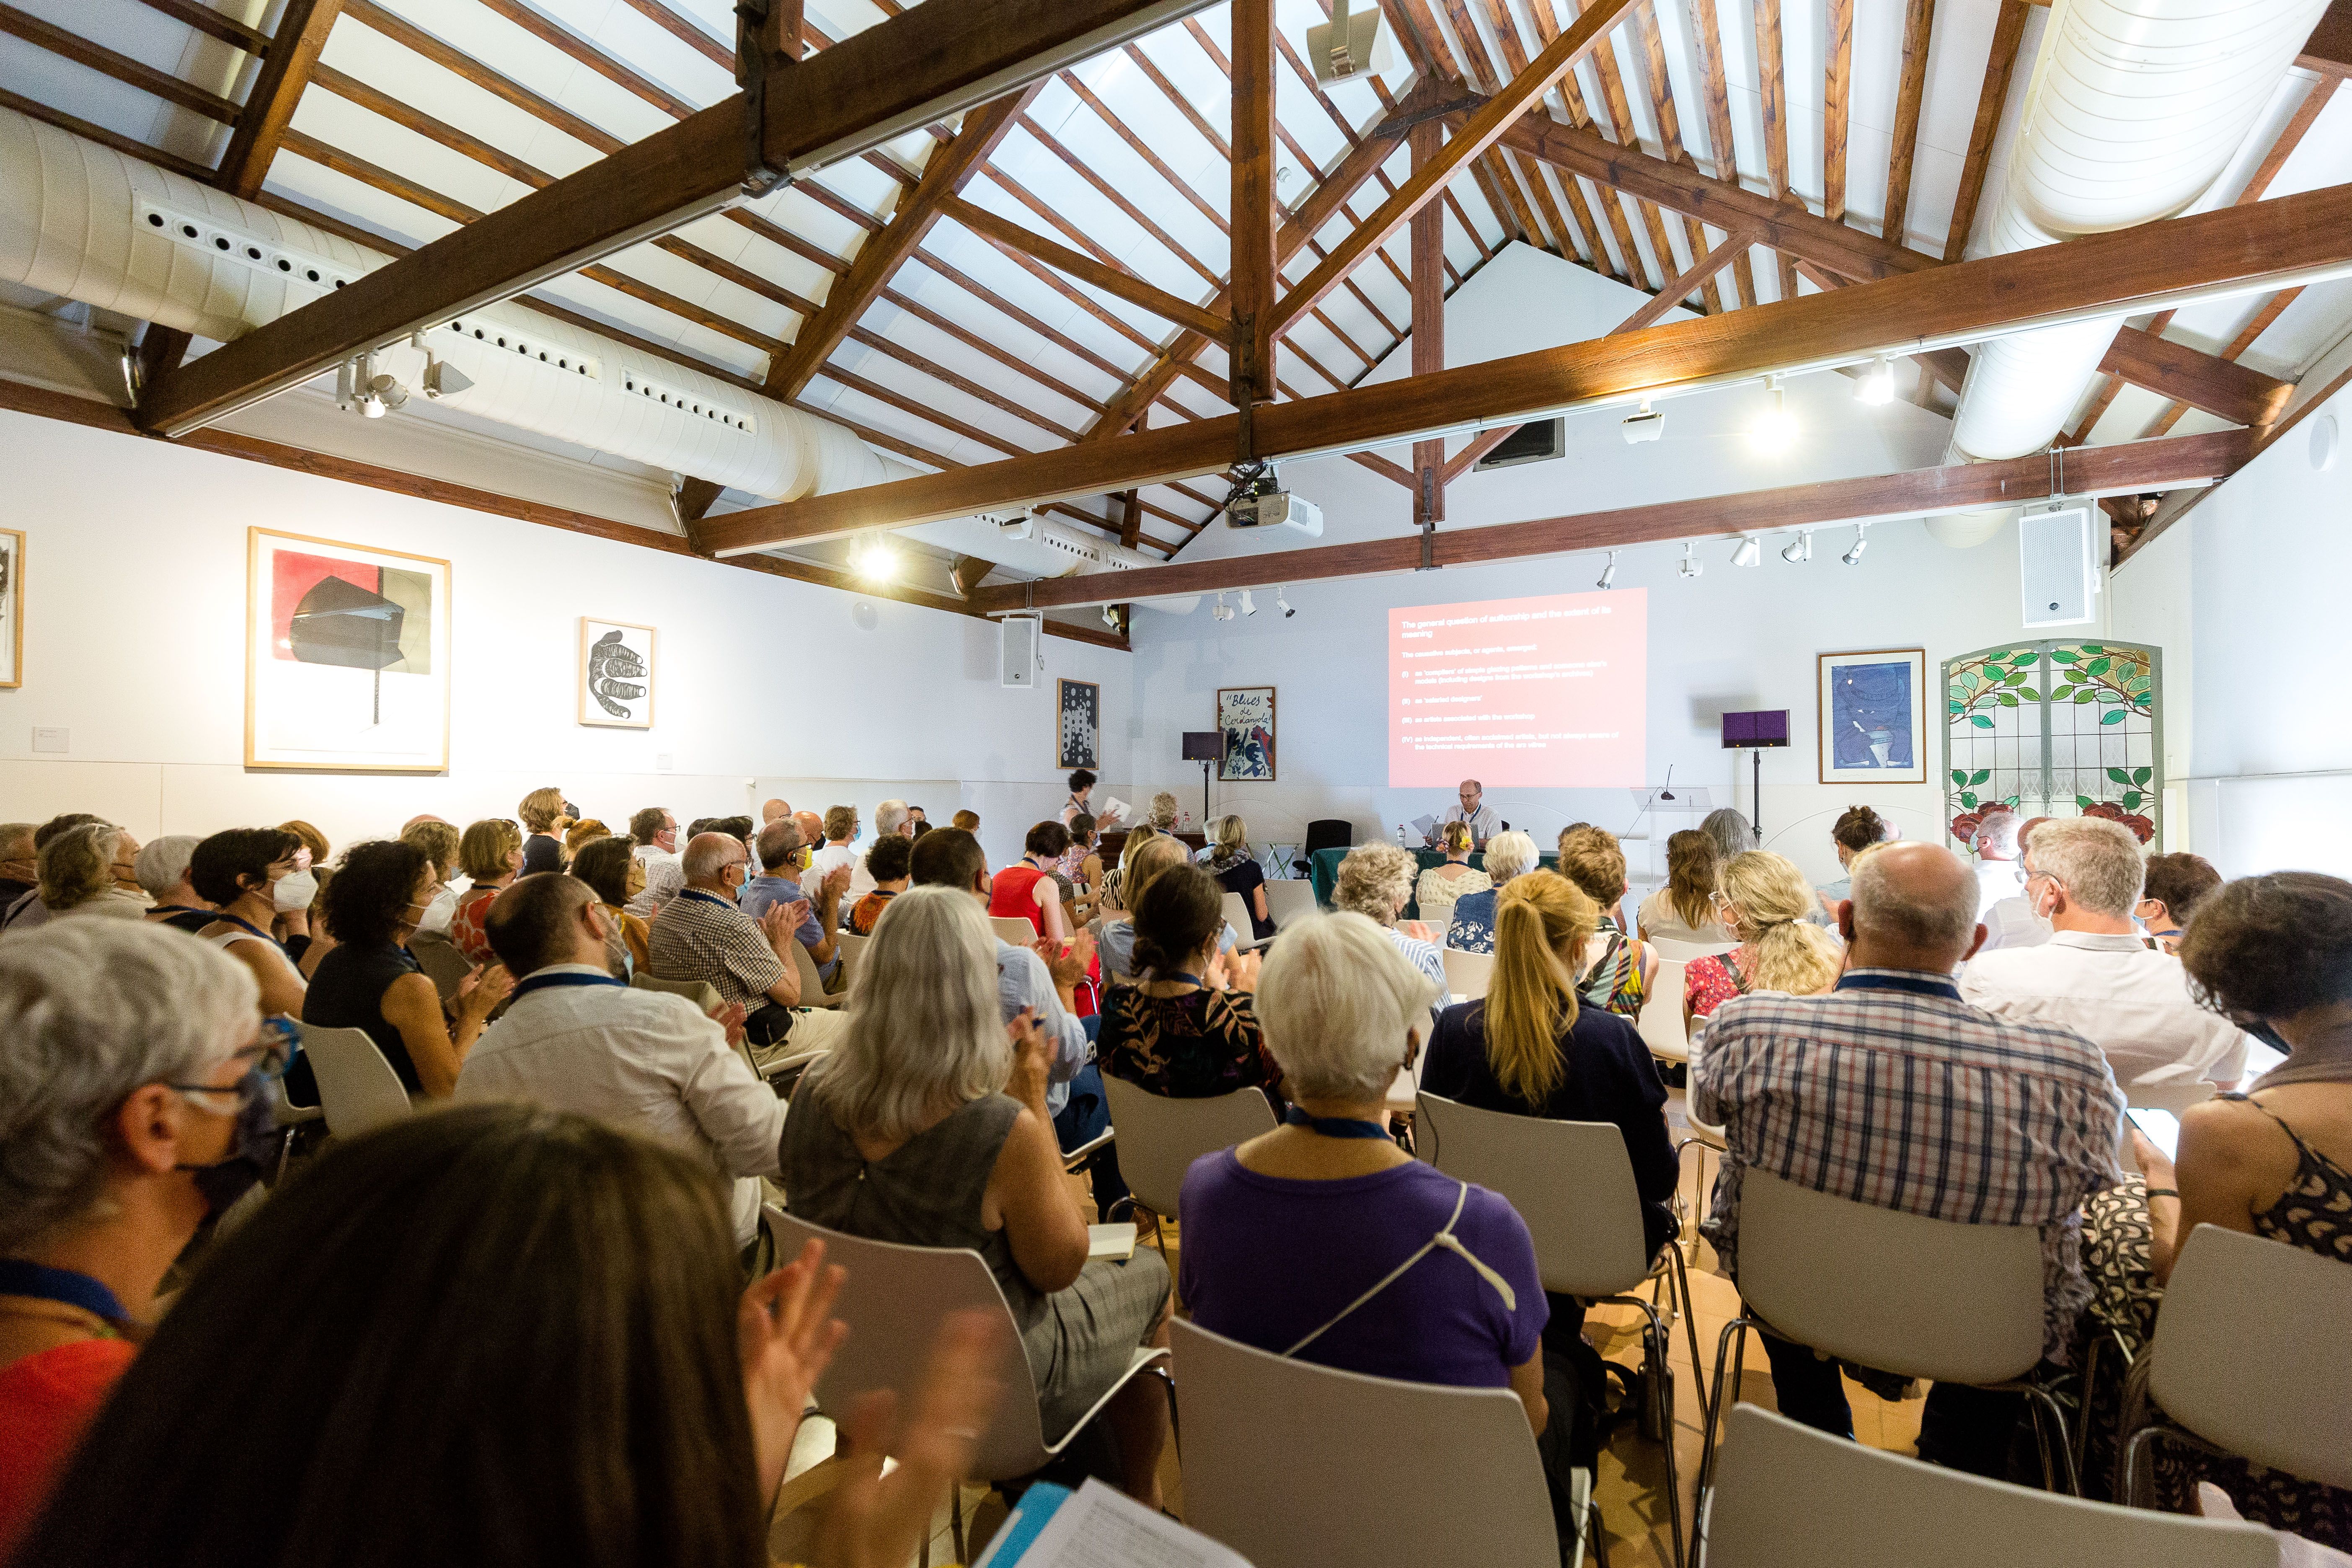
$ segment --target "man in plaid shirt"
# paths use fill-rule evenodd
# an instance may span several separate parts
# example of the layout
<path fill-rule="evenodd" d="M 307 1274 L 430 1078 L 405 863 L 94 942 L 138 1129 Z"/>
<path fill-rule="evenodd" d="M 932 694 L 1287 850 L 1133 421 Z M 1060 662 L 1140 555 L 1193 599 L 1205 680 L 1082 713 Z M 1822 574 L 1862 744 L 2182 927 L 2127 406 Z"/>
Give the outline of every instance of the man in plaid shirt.
<path fill-rule="evenodd" d="M 1956 1222 L 2040 1226 L 2044 1257 L 2044 1359 L 2061 1358 L 2067 1330 L 2091 1295 L 2078 1257 L 2080 1206 L 2086 1196 L 2122 1182 L 2116 1160 L 2124 1100 L 2097 1046 L 2065 1027 L 2009 1021 L 1963 1003 L 1951 973 L 1982 942 L 1975 876 L 1941 847 L 1909 843 L 1873 850 L 1854 863 L 1851 900 L 1840 905 L 1839 925 L 1849 945 L 1840 984 L 1827 996 L 1743 995 L 1717 1011 L 1691 1066 L 1691 1114 L 1725 1126 L 1727 1147 L 1707 1228 L 1725 1268 L 1736 1280 L 1739 1185 L 1748 1166 L 1843 1199 Z M 1980 1474 L 2000 1476 L 2023 1396 L 1937 1384 L 1928 1394 L 1917 1446 L 1921 1458 Z M 1851 1437 L 1851 1415 L 1835 1364 L 1768 1333 L 1764 1338 L 1780 1412 L 1820 1429 Z"/>

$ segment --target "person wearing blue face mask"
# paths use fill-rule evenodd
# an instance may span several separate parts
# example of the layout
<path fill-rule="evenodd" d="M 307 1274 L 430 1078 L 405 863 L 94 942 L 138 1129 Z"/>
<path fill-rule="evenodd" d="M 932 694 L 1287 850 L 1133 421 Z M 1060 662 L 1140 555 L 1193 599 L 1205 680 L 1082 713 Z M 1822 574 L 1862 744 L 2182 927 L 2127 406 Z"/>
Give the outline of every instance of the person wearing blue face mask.
<path fill-rule="evenodd" d="M 205 1219 L 243 1194 L 265 1170 L 275 1142 L 267 1097 L 268 1076 L 284 1069 L 283 1046 L 261 1027 L 256 983 L 245 966 L 194 937 L 160 925 L 114 921 L 64 921 L 10 939 L 0 950 L 0 1143 L 10 1154 L 0 1165 L 0 1558 L 7 1555 L 83 1427 L 133 1355 L 163 1276 Z"/>

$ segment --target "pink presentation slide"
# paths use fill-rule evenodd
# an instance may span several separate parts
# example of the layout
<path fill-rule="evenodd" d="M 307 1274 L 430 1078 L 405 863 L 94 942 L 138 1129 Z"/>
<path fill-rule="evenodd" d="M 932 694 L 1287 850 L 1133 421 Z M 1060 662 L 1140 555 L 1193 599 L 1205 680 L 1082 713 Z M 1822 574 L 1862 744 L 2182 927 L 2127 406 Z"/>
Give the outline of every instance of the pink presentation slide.
<path fill-rule="evenodd" d="M 1390 612 L 1390 787 L 1452 788 L 1465 778 L 1477 778 L 1488 788 L 1636 786 L 1643 784 L 1646 599 L 1642 589 L 1393 609 Z"/>

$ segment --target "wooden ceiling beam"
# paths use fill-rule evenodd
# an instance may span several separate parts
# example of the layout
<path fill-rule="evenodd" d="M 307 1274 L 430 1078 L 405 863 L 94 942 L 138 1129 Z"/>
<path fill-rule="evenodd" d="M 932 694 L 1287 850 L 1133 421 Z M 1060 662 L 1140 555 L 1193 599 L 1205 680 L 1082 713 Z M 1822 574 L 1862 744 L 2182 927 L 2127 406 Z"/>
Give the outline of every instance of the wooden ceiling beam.
<path fill-rule="evenodd" d="M 2068 244 L 1940 267 L 1870 284 L 1561 347 L 1263 408 L 1255 416 L 1255 452 L 1276 458 L 1351 450 L 1665 392 L 1734 383 L 1778 371 L 1937 348 L 2093 312 L 2142 313 L 2222 289 L 2244 291 L 2352 268 L 2352 185 L 2169 220 L 2158 241 L 2143 229 L 2089 236 Z M 970 514 L 1076 494 L 1097 493 L 1214 470 L 1235 450 L 1236 422 L 1229 416 L 973 468 L 735 513 L 714 548 L 740 550 Z"/>
<path fill-rule="evenodd" d="M 48 53 L 71 61 L 163 100 L 227 125 L 236 124 L 240 108 L 230 100 L 205 90 L 173 75 L 95 43 L 13 6 L 0 3 L 0 33 L 14 36 Z"/>
<path fill-rule="evenodd" d="M 516 292 L 727 206 L 768 173 L 856 156 L 987 89 L 1011 93 L 1063 65 L 1070 48 L 1115 37 L 1118 29 L 1208 0 L 931 0 L 804 60 L 764 71 L 761 122 L 748 126 L 751 101 L 740 93 L 513 203 L 328 296 L 281 317 L 162 379 L 140 416 L 144 426 L 178 435 L 331 369 L 342 359 Z"/>
<path fill-rule="evenodd" d="M 1429 542 L 1431 560 L 1437 567 L 1464 566 L 1696 537 L 1721 537 L 2027 503 L 2052 496 L 2053 466 L 2039 453 L 2014 459 L 1930 468 L 1438 532 Z M 1024 607 L 1065 607 L 1310 581 L 1410 572 L 1422 569 L 1423 541 L 1417 536 L 1251 553 L 1229 558 L 1141 568 L 1116 574 L 1067 576 L 979 591 L 972 602 L 984 614 Z M 2244 465 L 2255 447 L 2252 432 L 2237 430 L 2094 448 L 2068 455 L 2064 478 L 2066 495 L 2122 493 L 2221 479 Z"/>
<path fill-rule="evenodd" d="M 1796 207 L 1804 205 L 1790 184 L 1788 143 L 1786 75 L 1783 56 L 1780 0 L 1753 0 L 1753 18 L 1765 135 L 1768 176 L 1767 190 L 1771 196 Z M 1796 297 L 1797 289 L 1793 257 L 1775 244 L 1780 271 L 1780 297 L 1784 300 Z"/>
<path fill-rule="evenodd" d="M 1907 0 L 1902 40 L 1902 60 L 1881 231 L 1884 238 L 1899 245 L 1906 243 L 1912 180 L 1935 12 L 1935 0 Z"/>
<path fill-rule="evenodd" d="M 1691 0 L 1690 19 L 1694 47 L 1699 55 L 1714 175 L 1718 183 L 1738 185 L 1740 182 L 1721 37 L 1717 18 L 1717 0 Z M 1757 300 L 1750 257 L 1745 251 L 1734 258 L 1732 272 L 1734 291 L 1741 306 L 1752 305 Z"/>
<path fill-rule="evenodd" d="M 258 58 L 265 57 L 269 42 L 268 35 L 259 29 L 228 16 L 202 0 L 141 0 L 146 6 L 181 22 L 194 29 L 238 48 Z"/>
<path fill-rule="evenodd" d="M 1237 408 L 1272 402 L 1276 395 L 1276 310 L 1281 282 L 1276 259 L 1274 177 L 1276 103 L 1273 0 L 1234 0 L 1230 12 L 1232 35 L 1230 191 L 1230 280 L 1225 290 L 1230 362 L 1230 400 Z M 1207 336 L 1214 337 L 1213 316 L 1209 329 L 1190 322 Z"/>
<path fill-rule="evenodd" d="M 1965 157 L 1942 258 L 1948 262 L 1960 260 L 1970 234 L 1989 169 L 1991 152 L 2020 51 L 2023 30 L 2032 8 L 2026 0 L 2001 0 L 1969 146 Z"/>
<path fill-rule="evenodd" d="M 1843 222 L 1847 205 L 1847 182 L 1853 69 L 1853 37 L 1854 0 L 1827 0 L 1827 52 L 1824 72 L 1823 177 L 1824 203 L 1822 216 L 1832 221 Z"/>
<path fill-rule="evenodd" d="M 2224 349 L 2222 363 L 2227 363 L 2246 352 L 2303 290 L 2299 288 L 2284 290 L 2269 299 Z M 2146 435 L 2159 436 L 2170 430 L 2189 406 L 2205 406 L 2184 396 L 2163 411 L 2153 420 Z M 2266 426 L 2275 422 L 2293 389 L 2291 385 L 2279 382 L 2280 395 L 2269 419 L 2243 421 L 2251 425 Z M 2245 369 L 2232 364 L 2231 369 Z"/>
<path fill-rule="evenodd" d="M 2219 356 L 2127 326 L 2120 330 L 2099 367 L 2104 372 L 2240 425 L 2258 426 L 2274 423 L 2293 394 L 2294 384 L 2231 362 L 2243 347 L 2234 344 Z"/>
<path fill-rule="evenodd" d="M 1680 131 L 1680 116 L 1668 70 L 1664 39 L 1654 2 L 1642 6 L 1642 40 L 1653 110 L 1659 127 L 1663 154 L 1667 162 L 1696 167 L 1696 162 L 1685 148 Z M 1686 215 L 1679 215 L 1686 248 L 1695 263 L 1709 249 L 1702 225 Z M 1726 308 L 1718 268 L 1707 274 L 1703 283 L 1710 308 L 1718 312 Z"/>
<path fill-rule="evenodd" d="M 2352 72 L 2352 0 L 2334 0 L 2315 26 L 2296 63 L 2300 66 L 2329 77 L 2340 77 Z"/>
<path fill-rule="evenodd" d="M 220 161 L 217 184 L 234 196 L 249 198 L 260 190 L 340 11 L 343 0 L 288 0 L 277 31 Z"/>
<path fill-rule="evenodd" d="M 1028 257 L 1180 326 L 1221 338 L 1232 330 L 1228 319 L 1172 295 L 1132 273 L 1071 248 L 958 197 L 950 196 L 939 203 L 939 213 L 1006 252 Z"/>
<path fill-rule="evenodd" d="M 209 184 L 215 171 L 184 156 L 138 141 L 101 126 L 83 121 L 8 89 L 0 87 L 0 106 L 99 144 L 203 184 Z"/>

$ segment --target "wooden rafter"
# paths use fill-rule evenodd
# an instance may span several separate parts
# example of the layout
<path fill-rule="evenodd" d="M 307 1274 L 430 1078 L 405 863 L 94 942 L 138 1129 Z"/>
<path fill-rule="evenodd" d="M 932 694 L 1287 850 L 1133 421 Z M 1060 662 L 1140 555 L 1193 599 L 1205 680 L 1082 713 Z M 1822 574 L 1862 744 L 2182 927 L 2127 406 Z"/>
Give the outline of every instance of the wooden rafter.
<path fill-rule="evenodd" d="M 1739 179 L 1736 146 L 1723 55 L 1722 37 L 1717 19 L 1717 0 L 1691 0 L 1690 22 L 1694 46 L 1700 58 L 1714 177 L 1720 184 L 1738 184 Z M 1749 254 L 1743 252 L 1735 258 L 1731 270 L 1738 302 L 1744 307 L 1757 300 Z"/>
<path fill-rule="evenodd" d="M 1947 262 L 1961 258 L 1969 236 L 1990 165 L 1991 152 L 2031 9 L 2028 0 L 2002 0 L 1989 54 L 1987 67 L 1943 255 Z"/>
<path fill-rule="evenodd" d="M 1027 229 L 957 196 L 947 196 L 939 203 L 937 211 L 1009 254 L 1026 256 L 1181 326 L 1219 337 L 1232 330 L 1228 319 L 1168 293 L 1124 268 L 1106 263 Z"/>
<path fill-rule="evenodd" d="M 1913 172 L 1935 11 L 1935 0 L 1907 0 L 1902 44 L 1902 66 L 1899 80 L 1882 227 L 1883 237 L 1899 245 L 1906 242 Z"/>
<path fill-rule="evenodd" d="M 245 51 L 257 58 L 265 55 L 269 42 L 267 33 L 227 16 L 200 0 L 141 0 L 148 7 L 180 21 L 194 29 Z"/>
<path fill-rule="evenodd" d="M 1826 54 L 1824 75 L 1823 163 L 1823 217 L 1843 223 L 1847 206 L 1847 167 L 1851 119 L 1853 11 L 1855 0 L 1828 0 Z"/>
<path fill-rule="evenodd" d="M 1225 289 L 1229 316 L 1231 401 L 1239 408 L 1273 401 L 1276 394 L 1275 344 L 1278 325 L 1276 317 L 1279 280 L 1276 251 L 1274 132 L 1276 124 L 1273 0 L 1234 0 L 1231 9 L 1232 47 L 1230 280 Z M 1214 316 L 1202 335 L 1215 337 Z"/>
<path fill-rule="evenodd" d="M 1803 205 L 1790 184 L 1785 68 L 1783 58 L 1780 0 L 1753 0 L 1753 17 L 1765 134 L 1769 195 L 1791 205 Z M 1798 293 L 1793 258 L 1776 244 L 1780 270 L 1780 298 L 1789 300 Z"/>
<path fill-rule="evenodd" d="M 1646 0 L 1641 10 L 1643 41 L 1652 107 L 1658 125 L 1663 154 L 1668 162 L 1696 166 L 1682 142 L 1679 112 L 1668 71 L 1664 40 L 1654 0 Z M 1703 226 L 1685 215 L 1681 216 L 1685 247 L 1696 263 L 1708 248 Z M 1703 285 L 1709 308 L 1718 312 L 1727 308 L 1717 271 L 1709 273 Z"/>
<path fill-rule="evenodd" d="M 278 29 L 220 162 L 217 183 L 233 195 L 247 199 L 259 191 L 342 4 L 341 0 L 288 0 Z"/>
<path fill-rule="evenodd" d="M 237 104 L 144 63 L 99 45 L 38 17 L 0 3 L 0 31 L 156 97 L 226 124 L 236 124 L 239 112 Z"/>
<path fill-rule="evenodd" d="M 1412 288 L 1412 307 L 1411 374 L 1418 376 L 1440 373 L 1445 368 L 1444 280 L 1443 271 L 1443 208 L 1430 203 L 1412 215 L 1410 228 Z M 1441 437 L 1416 441 L 1412 447 L 1413 521 L 1416 527 L 1427 527 L 1445 519 L 1444 442 Z M 1433 120 L 1415 124 L 1410 134 L 1412 161 L 1416 169 L 1425 166 L 1439 155 L 1443 133 L 1441 122 Z"/>

